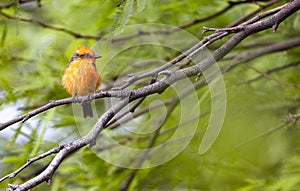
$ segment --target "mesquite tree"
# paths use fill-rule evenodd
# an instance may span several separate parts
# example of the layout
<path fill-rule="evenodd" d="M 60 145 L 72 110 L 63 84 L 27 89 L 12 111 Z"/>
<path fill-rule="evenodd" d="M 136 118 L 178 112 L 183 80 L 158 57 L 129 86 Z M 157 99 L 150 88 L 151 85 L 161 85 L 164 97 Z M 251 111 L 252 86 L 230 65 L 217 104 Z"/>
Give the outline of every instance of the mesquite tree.
<path fill-rule="evenodd" d="M 1 54 L 0 88 L 1 106 L 0 136 L 1 140 L 0 187 L 9 190 L 49 189 L 58 190 L 142 190 L 146 189 L 163 190 L 253 190 L 296 190 L 300 188 L 299 163 L 299 132 L 297 122 L 299 118 L 299 59 L 300 31 L 299 18 L 300 0 L 285 1 L 281 0 L 257 1 L 252 0 L 224 1 L 136 1 L 132 0 L 114 1 L 79 1 L 67 2 L 30 0 L 24 1 L 7 1 L 0 4 Z M 61 86 L 61 78 L 69 58 L 79 45 L 87 46 L 103 57 L 95 61 L 103 82 L 97 92 L 86 96 L 70 97 Z M 96 115 L 92 118 L 83 119 L 80 104 L 90 100 Z"/>

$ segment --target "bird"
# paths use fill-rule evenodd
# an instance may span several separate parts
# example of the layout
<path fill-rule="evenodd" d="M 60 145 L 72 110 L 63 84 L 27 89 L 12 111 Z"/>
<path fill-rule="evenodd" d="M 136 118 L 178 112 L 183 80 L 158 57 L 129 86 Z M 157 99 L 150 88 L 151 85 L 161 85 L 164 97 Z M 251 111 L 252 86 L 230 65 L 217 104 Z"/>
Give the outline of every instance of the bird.
<path fill-rule="evenodd" d="M 96 69 L 95 61 L 97 58 L 101 58 L 101 56 L 95 56 L 94 51 L 84 46 L 79 46 L 74 53 L 73 53 L 68 62 L 62 78 L 62 84 L 66 91 L 75 98 L 78 96 L 85 96 L 95 92 L 98 88 L 101 82 L 101 78 Z M 85 118 L 89 117 L 93 117 L 93 113 L 90 100 L 86 100 L 81 103 L 83 110 L 83 117 Z"/>

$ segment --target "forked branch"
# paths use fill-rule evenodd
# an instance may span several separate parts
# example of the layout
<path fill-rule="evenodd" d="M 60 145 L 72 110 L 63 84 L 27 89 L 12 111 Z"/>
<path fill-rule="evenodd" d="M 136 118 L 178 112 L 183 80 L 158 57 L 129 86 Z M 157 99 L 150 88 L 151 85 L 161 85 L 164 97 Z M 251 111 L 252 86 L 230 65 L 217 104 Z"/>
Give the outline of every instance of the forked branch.
<path fill-rule="evenodd" d="M 146 97 L 152 94 L 162 92 L 172 84 L 180 80 L 191 76 L 195 76 L 200 73 L 206 70 L 226 55 L 242 41 L 250 35 L 277 26 L 288 17 L 300 9 L 300 0 L 294 0 L 285 5 L 277 12 L 264 20 L 256 22 L 243 26 L 243 30 L 237 31 L 234 35 L 215 51 L 213 52 L 212 56 L 206 57 L 205 59 L 194 65 L 189 67 L 171 72 L 164 78 L 154 83 L 135 90 L 123 90 L 123 89 L 116 91 L 109 91 L 110 94 L 104 93 L 97 95 L 100 97 L 116 96 L 122 98 L 103 114 L 91 130 L 84 136 L 68 144 L 65 144 L 57 153 L 45 170 L 33 178 L 19 185 L 11 185 L 10 190 L 16 190 L 20 191 L 24 190 L 28 190 L 44 182 L 51 182 L 52 176 L 65 158 L 75 151 L 83 147 L 88 145 L 95 140 L 100 133 L 106 128 L 110 120 L 126 106 L 131 102 L 140 98 Z M 204 44 L 201 42 L 200 46 L 195 47 L 192 52 L 200 48 Z M 181 57 L 185 57 L 189 54 L 185 54 Z M 24 117 L 22 118 L 26 120 L 28 118 Z M 66 100 L 70 102 L 71 104 L 71 100 Z M 95 94 L 95 99 L 97 94 Z"/>

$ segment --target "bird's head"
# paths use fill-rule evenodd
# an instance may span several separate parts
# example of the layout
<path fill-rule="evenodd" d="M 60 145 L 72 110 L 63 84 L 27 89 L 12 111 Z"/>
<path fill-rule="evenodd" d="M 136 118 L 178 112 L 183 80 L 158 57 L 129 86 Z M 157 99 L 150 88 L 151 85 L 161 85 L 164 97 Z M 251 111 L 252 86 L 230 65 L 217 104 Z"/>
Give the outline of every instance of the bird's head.
<path fill-rule="evenodd" d="M 101 56 L 95 56 L 95 52 L 90 49 L 84 46 L 78 46 L 77 50 L 73 54 L 70 59 L 69 62 L 70 63 L 75 60 L 78 59 L 94 59 L 101 58 Z"/>

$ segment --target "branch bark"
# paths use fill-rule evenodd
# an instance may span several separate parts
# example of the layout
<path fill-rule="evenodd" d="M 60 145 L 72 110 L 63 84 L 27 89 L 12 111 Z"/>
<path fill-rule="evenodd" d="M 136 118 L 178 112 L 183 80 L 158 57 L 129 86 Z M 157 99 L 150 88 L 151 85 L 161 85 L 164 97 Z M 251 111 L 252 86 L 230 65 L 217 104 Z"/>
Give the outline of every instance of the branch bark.
<path fill-rule="evenodd" d="M 93 142 L 97 137 L 105 128 L 108 122 L 123 108 L 131 101 L 153 94 L 162 92 L 172 84 L 184 78 L 196 75 L 206 70 L 226 55 L 242 41 L 250 35 L 266 29 L 277 27 L 278 25 L 288 17 L 300 9 L 300 0 L 294 0 L 287 4 L 279 11 L 275 14 L 264 20 L 260 21 L 244 26 L 243 29 L 235 34 L 212 54 L 212 56 L 206 58 L 200 62 L 193 66 L 172 72 L 169 72 L 169 75 L 161 80 L 147 86 L 134 90 L 111 91 L 111 93 L 122 97 L 122 99 L 114 105 L 102 115 L 92 129 L 85 135 L 83 137 L 65 145 L 56 155 L 45 170 L 35 177 L 19 185 L 12 185 L 10 190 L 27 190 L 32 188 L 43 182 L 50 183 L 53 174 L 66 157 L 75 151 Z"/>

